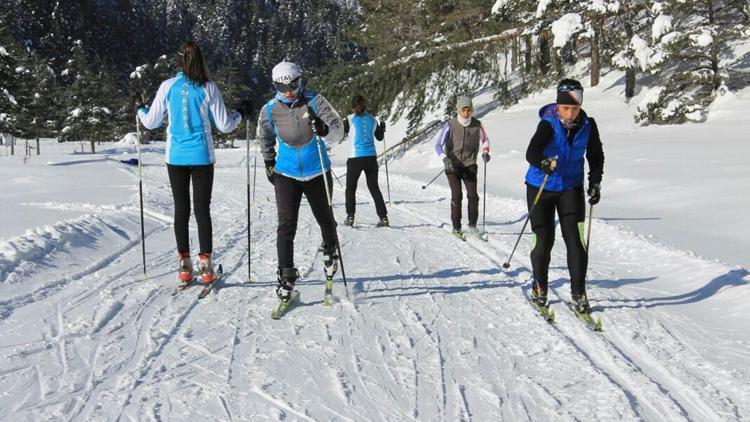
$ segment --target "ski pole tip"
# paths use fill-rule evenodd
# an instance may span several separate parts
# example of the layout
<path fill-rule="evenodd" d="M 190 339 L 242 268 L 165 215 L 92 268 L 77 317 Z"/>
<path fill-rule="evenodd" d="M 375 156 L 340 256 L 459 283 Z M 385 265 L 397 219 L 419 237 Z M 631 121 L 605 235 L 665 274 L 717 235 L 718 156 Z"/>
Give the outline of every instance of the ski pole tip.
<path fill-rule="evenodd" d="M 504 264 L 502 265 L 504 269 L 508 269 L 510 266 L 511 265 L 507 262 L 504 262 L 506 263 L 502 263 Z"/>

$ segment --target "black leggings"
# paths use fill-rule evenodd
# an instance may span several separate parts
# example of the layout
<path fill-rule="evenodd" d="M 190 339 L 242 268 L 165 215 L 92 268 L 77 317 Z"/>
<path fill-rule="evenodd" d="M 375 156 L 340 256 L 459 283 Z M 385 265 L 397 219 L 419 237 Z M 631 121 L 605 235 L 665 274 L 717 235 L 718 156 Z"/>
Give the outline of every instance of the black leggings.
<path fill-rule="evenodd" d="M 356 191 L 359 178 L 363 170 L 366 177 L 367 186 L 375 203 L 377 215 L 381 218 L 387 217 L 387 211 L 383 197 L 378 185 L 378 165 L 376 156 L 364 157 L 348 158 L 347 163 L 346 188 L 345 196 L 346 198 L 346 211 L 348 216 L 354 216 L 356 205 Z"/>
<path fill-rule="evenodd" d="M 539 283 L 543 292 L 547 292 L 550 258 L 555 238 L 555 209 L 559 217 L 562 234 L 566 245 L 568 270 L 570 274 L 572 295 L 585 294 L 585 279 L 587 270 L 588 256 L 583 237 L 583 228 L 585 217 L 585 201 L 583 187 L 579 186 L 570 190 L 561 192 L 543 191 L 531 216 L 531 227 L 535 237 L 531 255 L 531 259 L 534 276 Z M 537 188 L 527 185 L 527 202 L 530 209 L 538 190 Z"/>
<path fill-rule="evenodd" d="M 277 239 L 278 264 L 279 268 L 289 268 L 294 267 L 294 244 L 302 195 L 305 194 L 313 214 L 321 230 L 326 252 L 331 253 L 336 245 L 336 224 L 327 200 L 325 187 L 322 175 L 308 181 L 301 181 L 278 174 L 274 174 L 274 183 L 278 218 Z M 326 175 L 330 189 L 332 187 L 332 178 L 329 171 Z"/>
<path fill-rule="evenodd" d="M 214 165 L 185 166 L 168 164 L 167 168 L 175 205 L 174 214 L 174 228 L 178 252 L 190 252 L 189 232 L 190 204 L 190 182 L 192 177 L 194 212 L 198 227 L 200 248 L 200 253 L 212 253 L 212 225 L 210 213 L 210 206 L 212 191 L 214 171 Z"/>
<path fill-rule="evenodd" d="M 466 186 L 468 203 L 468 216 L 469 226 L 476 226 L 478 218 L 478 209 L 479 197 L 477 191 L 477 178 L 478 166 L 475 164 L 467 167 L 459 167 L 450 172 L 445 173 L 447 177 L 451 192 L 451 220 L 454 229 L 460 229 L 462 216 L 462 199 L 463 195 L 462 191 L 461 182 L 462 180 Z"/>

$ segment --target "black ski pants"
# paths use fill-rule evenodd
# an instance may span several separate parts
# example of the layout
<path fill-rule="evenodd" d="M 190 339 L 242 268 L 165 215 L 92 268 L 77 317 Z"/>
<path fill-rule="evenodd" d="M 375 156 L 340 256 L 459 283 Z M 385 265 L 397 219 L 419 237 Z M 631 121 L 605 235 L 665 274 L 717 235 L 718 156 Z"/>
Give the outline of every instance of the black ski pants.
<path fill-rule="evenodd" d="M 463 195 L 461 183 L 463 181 L 467 191 L 468 207 L 468 216 L 469 226 L 476 226 L 478 219 L 478 212 L 479 196 L 477 192 L 477 180 L 478 166 L 475 164 L 470 166 L 454 168 L 452 171 L 445 171 L 451 192 L 451 218 L 453 229 L 461 229 L 462 209 L 462 199 Z"/>
<path fill-rule="evenodd" d="M 306 197 L 314 216 L 321 230 L 326 252 L 332 252 L 336 245 L 336 223 L 327 199 L 323 175 L 319 176 L 307 181 L 301 181 L 278 174 L 274 174 L 274 183 L 278 217 L 277 240 L 278 265 L 281 269 L 294 267 L 294 244 L 302 195 Z M 330 171 L 325 174 L 328 180 L 329 188 L 332 188 L 332 177 Z"/>
<path fill-rule="evenodd" d="M 531 227 L 535 237 L 531 254 L 533 273 L 543 292 L 547 293 L 548 281 L 548 275 L 551 253 L 555 238 L 555 210 L 559 218 L 560 225 L 567 252 L 567 263 L 571 281 L 571 291 L 573 295 L 585 294 L 585 280 L 588 262 L 588 254 L 584 241 L 585 202 L 583 185 L 569 190 L 561 192 L 543 191 L 536 206 L 531 215 Z M 527 185 L 527 203 L 530 210 L 538 191 L 537 188 Z"/>
<path fill-rule="evenodd" d="M 361 173 L 364 172 L 366 177 L 367 186 L 375 203 L 377 215 L 381 218 L 387 217 L 387 212 L 383 196 L 378 185 L 378 164 L 376 156 L 364 157 L 348 158 L 347 163 L 346 188 L 345 194 L 346 202 L 346 212 L 348 216 L 354 216 L 356 205 L 356 190 Z"/>
<path fill-rule="evenodd" d="M 201 253 L 212 253 L 212 224 L 210 210 L 214 172 L 213 164 L 209 165 L 189 166 L 167 164 L 167 168 L 175 206 L 174 211 L 174 228 L 178 252 L 190 252 L 189 231 L 189 222 L 191 209 L 190 200 L 190 184 L 192 179 L 193 193 L 193 207 L 198 229 L 200 248 Z"/>

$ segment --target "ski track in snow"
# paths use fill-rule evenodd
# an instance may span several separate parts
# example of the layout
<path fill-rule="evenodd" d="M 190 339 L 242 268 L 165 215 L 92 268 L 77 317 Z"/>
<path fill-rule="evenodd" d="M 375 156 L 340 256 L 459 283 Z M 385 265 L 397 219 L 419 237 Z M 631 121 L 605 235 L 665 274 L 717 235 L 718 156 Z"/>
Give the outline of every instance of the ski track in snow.
<path fill-rule="evenodd" d="M 248 255 L 243 158 L 224 153 L 217 166 L 212 208 L 215 254 L 226 274 L 206 300 L 197 300 L 198 286 L 171 297 L 176 265 L 171 219 L 171 194 L 163 167 L 145 166 L 148 280 L 143 281 L 137 206 L 103 207 L 95 213 L 15 238 L 0 245 L 0 380 L 6 392 L 0 396 L 0 420 L 71 420 L 383 420 L 741 420 L 750 418 L 749 368 L 730 366 L 725 356 L 748 362 L 750 353 L 691 323 L 689 311 L 674 312 L 675 307 L 747 282 L 747 272 L 690 256 L 596 221 L 588 289 L 595 311 L 604 318 L 604 333 L 592 333 L 564 305 L 570 300 L 562 241 L 553 250 L 549 292 L 558 316 L 556 324 L 544 322 L 527 303 L 529 236 L 524 236 L 509 272 L 501 269 L 525 217 L 525 204 L 502 198 L 488 197 L 489 242 L 461 241 L 450 236 L 448 189 L 436 186 L 420 192 L 421 181 L 391 175 L 393 204 L 389 205 L 390 229 L 375 228 L 375 211 L 363 182 L 359 189 L 356 227 L 338 226 L 351 301 L 345 299 L 343 282 L 335 285 L 336 304 L 322 307 L 323 277 L 319 230 L 304 199 L 295 246 L 301 302 L 279 321 L 270 320 L 270 310 L 275 303 L 276 219 L 272 188 L 260 177 L 253 216 L 252 284 L 247 282 Z M 633 277 L 632 284 L 644 283 L 650 270 L 658 278 L 674 272 L 679 292 L 703 285 L 706 273 L 717 274 L 718 286 L 707 293 L 698 287 L 693 294 L 668 296 L 662 291 L 617 288 Z M 343 190 L 336 186 L 333 206 L 339 222 L 343 219 Z M 634 274 L 622 269 L 637 264 L 644 271 Z M 699 330 L 705 343 L 685 334 Z"/>

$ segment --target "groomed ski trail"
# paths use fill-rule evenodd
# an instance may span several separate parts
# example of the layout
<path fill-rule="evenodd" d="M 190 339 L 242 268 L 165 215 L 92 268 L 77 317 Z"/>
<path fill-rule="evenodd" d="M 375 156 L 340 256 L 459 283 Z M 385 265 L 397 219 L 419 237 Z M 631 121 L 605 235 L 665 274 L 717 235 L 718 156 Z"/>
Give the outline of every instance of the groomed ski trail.
<path fill-rule="evenodd" d="M 260 176 L 253 211 L 253 283 L 247 283 L 244 151 L 219 151 L 212 205 L 216 262 L 223 265 L 226 276 L 206 300 L 197 302 L 198 288 L 170 296 L 176 277 L 169 185 L 158 150 L 146 154 L 146 183 L 148 283 L 141 278 L 137 196 L 132 204 L 53 226 L 38 238 L 30 234 L 2 245 L 3 279 L 0 283 L 0 379 L 7 394 L 0 396 L 0 419 L 129 420 L 278 420 L 581 420 L 741 420 L 750 418 L 749 367 L 726 362 L 750 362 L 746 341 L 730 328 L 714 330 L 704 322 L 696 323 L 697 302 L 731 294 L 749 281 L 747 271 L 700 259 L 598 221 L 594 225 L 588 295 L 606 323 L 603 334 L 586 330 L 560 301 L 570 299 L 563 245 L 559 233 L 550 271 L 551 301 L 558 314 L 554 326 L 535 316 L 523 293 L 529 282 L 529 236 L 525 236 L 507 273 L 500 266 L 510 251 L 526 212 L 523 202 L 488 196 L 488 242 L 460 241 L 450 236 L 448 189 L 435 185 L 422 192 L 421 181 L 391 174 L 390 228 L 374 228 L 377 219 L 366 188 L 359 186 L 357 228 L 338 227 L 353 302 L 346 302 L 339 271 L 333 293 L 339 299 L 332 308 L 324 307 L 320 232 L 304 199 L 295 246 L 302 303 L 277 322 L 267 317 L 275 302 L 276 216 L 272 187 Z M 343 190 L 335 184 L 334 208 L 338 222 L 343 222 Z M 722 311 L 721 318 L 746 318 L 738 305 Z M 19 253 L 30 243 L 42 252 Z"/>

